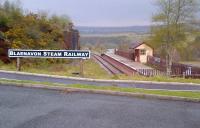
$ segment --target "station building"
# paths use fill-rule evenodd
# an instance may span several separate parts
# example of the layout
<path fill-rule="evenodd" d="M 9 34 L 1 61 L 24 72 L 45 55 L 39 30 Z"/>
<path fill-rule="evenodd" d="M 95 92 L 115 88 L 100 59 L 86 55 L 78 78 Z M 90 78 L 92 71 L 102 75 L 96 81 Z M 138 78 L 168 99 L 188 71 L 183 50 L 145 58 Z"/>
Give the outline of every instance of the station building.
<path fill-rule="evenodd" d="M 148 56 L 153 56 L 154 52 L 153 54 L 154 51 L 153 48 L 144 42 L 136 42 L 132 43 L 129 47 L 130 48 L 126 50 L 128 51 L 120 50 L 116 50 L 115 53 L 116 54 L 121 56 L 132 60 L 136 62 L 145 63 L 147 63 Z"/>
<path fill-rule="evenodd" d="M 153 50 L 154 52 L 153 48 L 144 42 L 138 42 L 131 44 L 131 46 L 129 48 L 131 52 L 132 50 L 133 54 L 133 60 L 137 62 L 146 63 L 147 61 L 147 57 L 149 56 L 153 56 Z"/>

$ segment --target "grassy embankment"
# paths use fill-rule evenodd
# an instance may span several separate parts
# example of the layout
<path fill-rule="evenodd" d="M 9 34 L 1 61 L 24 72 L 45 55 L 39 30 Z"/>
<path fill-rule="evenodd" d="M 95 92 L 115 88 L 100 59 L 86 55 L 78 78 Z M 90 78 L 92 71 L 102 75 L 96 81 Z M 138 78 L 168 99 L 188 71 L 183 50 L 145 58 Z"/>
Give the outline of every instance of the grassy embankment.
<path fill-rule="evenodd" d="M 77 64 L 61 64 L 63 63 L 54 64 L 44 63 L 37 65 L 31 64 L 33 65 L 23 65 L 21 71 L 24 72 L 39 73 L 43 74 L 58 75 L 67 76 L 76 77 L 80 77 L 77 75 L 72 73 L 76 73 L 80 72 L 80 67 L 78 62 L 77 60 Z M 84 63 L 84 77 L 91 78 L 97 78 L 101 79 L 106 78 L 110 79 L 111 77 L 106 71 L 101 69 L 101 67 L 92 60 L 85 60 Z M 0 63 L 0 70 L 16 71 L 16 64 L 12 63 L 13 64 L 8 64 L 6 65 L 2 63 Z"/>
<path fill-rule="evenodd" d="M 174 78 L 169 78 L 161 76 L 151 77 L 135 76 L 117 75 L 116 76 L 110 75 L 104 70 L 96 63 L 92 60 L 85 60 L 84 63 L 84 77 L 88 78 L 101 79 L 108 79 L 125 80 L 129 80 L 148 81 L 167 82 L 173 82 L 192 83 L 196 83 L 200 84 L 200 79 L 192 79 Z M 59 75 L 63 76 L 80 77 L 77 75 L 72 74 L 80 71 L 80 67 L 79 65 L 65 64 L 48 64 L 44 63 L 44 64 L 27 66 L 28 65 L 23 65 L 22 67 L 22 71 L 24 72 L 39 73 L 44 74 Z M 0 70 L 6 70 L 15 71 L 16 69 L 16 68 L 15 64 L 10 64 L 6 65 L 2 63 L 0 63 Z"/>
<path fill-rule="evenodd" d="M 111 91 L 120 92 L 136 93 L 139 94 L 149 94 L 156 95 L 167 96 L 171 96 L 182 97 L 190 99 L 195 99 L 200 100 L 200 91 L 178 91 L 160 90 L 151 90 L 145 89 L 131 88 L 112 86 L 103 86 L 85 85 L 77 84 L 73 85 L 55 84 L 56 83 L 40 82 L 27 81 L 15 80 L 10 80 L 0 79 L 0 84 L 6 84 L 4 83 L 10 84 L 8 83 L 19 84 L 36 84 L 50 86 L 55 86 L 66 87 L 82 89 L 97 90 Z"/>

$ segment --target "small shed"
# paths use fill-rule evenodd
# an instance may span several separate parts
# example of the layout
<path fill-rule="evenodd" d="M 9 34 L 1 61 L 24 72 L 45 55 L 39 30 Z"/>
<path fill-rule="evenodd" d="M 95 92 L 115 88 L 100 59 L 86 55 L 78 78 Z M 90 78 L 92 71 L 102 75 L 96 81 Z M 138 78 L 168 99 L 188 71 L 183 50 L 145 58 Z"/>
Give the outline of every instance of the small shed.
<path fill-rule="evenodd" d="M 153 50 L 154 52 L 153 48 L 144 42 L 134 42 L 136 43 L 132 43 L 129 48 L 130 50 L 130 51 L 134 53 L 133 56 L 133 60 L 137 62 L 146 63 L 147 61 L 147 56 L 153 56 Z"/>

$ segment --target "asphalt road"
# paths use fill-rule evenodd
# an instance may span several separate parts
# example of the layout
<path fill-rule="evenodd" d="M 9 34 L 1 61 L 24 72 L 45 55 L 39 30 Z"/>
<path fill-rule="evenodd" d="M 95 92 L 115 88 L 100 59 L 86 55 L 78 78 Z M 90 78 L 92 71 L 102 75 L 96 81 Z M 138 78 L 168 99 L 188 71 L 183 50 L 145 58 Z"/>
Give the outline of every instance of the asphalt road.
<path fill-rule="evenodd" d="M 179 85 L 173 84 L 175 85 L 164 84 L 160 84 L 142 83 L 128 83 L 124 82 L 124 83 L 115 82 L 109 83 L 111 82 L 98 82 L 90 81 L 76 80 L 65 78 L 55 78 L 42 76 L 30 75 L 17 74 L 13 73 L 9 73 L 1 72 L 0 70 L 0 78 L 14 79 L 21 80 L 27 80 L 43 82 L 61 83 L 62 84 L 86 84 L 91 85 L 108 86 L 115 85 L 123 87 L 132 87 L 137 88 L 154 89 L 160 89 L 177 90 L 200 90 L 200 86 L 193 85 L 187 84 L 189 85 Z"/>
<path fill-rule="evenodd" d="M 71 93 L 65 93 L 57 91 L 38 89 L 24 88 L 9 86 L 0 85 L 0 128 L 200 128 L 200 103 L 178 102 L 173 101 L 151 100 L 113 96 L 109 96 L 97 94 Z"/>

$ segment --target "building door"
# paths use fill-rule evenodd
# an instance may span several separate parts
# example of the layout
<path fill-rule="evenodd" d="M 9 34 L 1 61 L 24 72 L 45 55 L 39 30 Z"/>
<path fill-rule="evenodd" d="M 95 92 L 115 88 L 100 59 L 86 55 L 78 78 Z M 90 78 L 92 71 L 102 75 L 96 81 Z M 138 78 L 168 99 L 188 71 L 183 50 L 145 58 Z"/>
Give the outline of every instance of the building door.
<path fill-rule="evenodd" d="M 139 49 L 135 49 L 135 60 L 136 62 L 140 62 L 140 50 Z"/>

